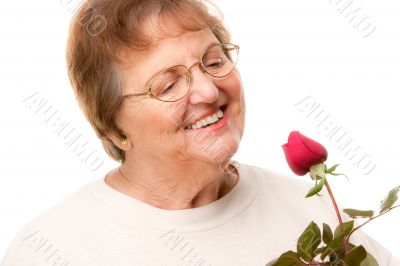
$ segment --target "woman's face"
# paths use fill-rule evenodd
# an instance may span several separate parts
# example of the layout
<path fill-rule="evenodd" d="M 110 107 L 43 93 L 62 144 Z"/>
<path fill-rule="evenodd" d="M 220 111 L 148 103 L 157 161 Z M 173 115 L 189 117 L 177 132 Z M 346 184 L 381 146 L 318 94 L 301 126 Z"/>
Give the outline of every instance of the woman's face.
<path fill-rule="evenodd" d="M 217 164 L 229 160 L 238 148 L 243 133 L 245 108 L 243 89 L 239 73 L 236 68 L 227 76 L 223 78 L 214 78 L 201 71 L 198 64 L 191 67 L 191 84 L 188 92 L 184 98 L 175 102 L 163 102 L 148 96 L 136 98 L 126 98 L 116 116 L 116 123 L 132 145 L 126 151 L 126 156 L 152 163 L 183 163 L 187 161 L 198 160 L 210 162 Z M 148 81 L 152 79 L 156 73 L 173 66 L 182 65 L 189 67 L 196 63 L 204 50 L 212 44 L 218 43 L 217 39 L 210 29 L 206 29 L 196 32 L 185 32 L 177 37 L 162 39 L 153 49 L 143 52 L 131 52 L 126 56 L 132 59 L 134 66 L 123 70 L 125 81 L 123 93 L 126 94 L 146 92 L 148 88 Z M 216 122 L 205 127 L 194 129 L 189 127 L 203 118 L 217 114 L 221 115 L 221 110 L 224 116 Z"/>

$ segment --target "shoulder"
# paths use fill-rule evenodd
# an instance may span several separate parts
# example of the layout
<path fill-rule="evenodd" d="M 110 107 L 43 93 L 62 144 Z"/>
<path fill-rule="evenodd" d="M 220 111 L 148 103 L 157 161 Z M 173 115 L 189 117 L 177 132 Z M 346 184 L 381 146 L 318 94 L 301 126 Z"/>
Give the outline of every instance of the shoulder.
<path fill-rule="evenodd" d="M 241 174 L 245 176 L 250 176 L 256 178 L 258 183 L 260 184 L 262 188 L 265 188 L 271 191 L 280 192 L 295 193 L 305 193 L 313 186 L 313 182 L 309 178 L 305 177 L 301 177 L 293 176 L 285 174 L 275 171 L 252 165 L 249 164 L 237 163 L 237 166 Z M 303 197 L 306 195 L 304 194 Z"/>
<path fill-rule="evenodd" d="M 40 265 L 45 261 L 44 257 L 49 257 L 48 262 L 54 263 L 51 265 L 65 265 L 61 263 L 67 263 L 65 256 L 55 247 L 59 247 L 59 241 L 68 238 L 71 232 L 82 226 L 81 224 L 90 213 L 92 202 L 90 195 L 87 191 L 87 185 L 85 185 L 51 207 L 34 217 L 23 226 L 16 235 L 9 246 L 3 259 L 2 265 L 6 266 L 11 265 Z"/>
<path fill-rule="evenodd" d="M 73 217 L 77 215 L 87 213 L 90 209 L 94 202 L 88 190 L 88 184 L 84 184 L 79 190 L 73 192 L 66 197 L 33 218 L 32 220 L 27 223 L 25 227 L 30 227 L 41 224 L 44 226 L 51 227 L 56 222 L 60 225 L 60 220 L 64 220 L 70 223 Z"/>
<path fill-rule="evenodd" d="M 292 176 L 255 166 L 246 164 L 239 164 L 240 173 L 243 173 L 243 178 L 252 177 L 257 184 L 258 188 L 257 197 L 257 204 L 268 211 L 268 215 L 272 215 L 281 216 L 291 220 L 294 219 L 308 221 L 310 217 L 314 217 L 315 221 L 324 221 L 328 223 L 336 223 L 336 217 L 333 211 L 328 192 L 324 189 L 319 193 L 323 196 L 314 196 L 306 199 L 307 192 L 314 186 L 314 182 L 307 176 L 302 177 Z"/>

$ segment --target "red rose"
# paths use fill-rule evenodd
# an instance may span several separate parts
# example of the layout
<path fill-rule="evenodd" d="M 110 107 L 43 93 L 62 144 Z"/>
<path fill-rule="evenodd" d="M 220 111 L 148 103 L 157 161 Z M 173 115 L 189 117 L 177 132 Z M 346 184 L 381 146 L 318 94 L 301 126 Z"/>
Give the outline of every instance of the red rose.
<path fill-rule="evenodd" d="M 288 143 L 282 145 L 285 155 L 287 161 L 291 169 L 295 174 L 300 175 L 304 175 L 308 173 L 311 166 L 323 162 L 327 159 L 328 154 L 326 149 L 319 143 L 303 135 L 297 131 L 292 131 L 288 138 Z"/>

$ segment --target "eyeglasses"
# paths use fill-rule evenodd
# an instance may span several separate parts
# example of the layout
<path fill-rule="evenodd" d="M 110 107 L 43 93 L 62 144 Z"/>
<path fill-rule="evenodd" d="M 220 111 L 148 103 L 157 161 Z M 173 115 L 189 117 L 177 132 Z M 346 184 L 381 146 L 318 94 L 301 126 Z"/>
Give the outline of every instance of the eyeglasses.
<path fill-rule="evenodd" d="M 222 78 L 228 76 L 234 69 L 237 62 L 239 50 L 239 46 L 227 43 L 219 43 L 209 47 L 200 55 L 200 60 L 188 68 L 186 66 L 180 65 L 174 66 L 163 71 L 152 78 L 147 92 L 123 95 L 123 98 L 134 98 L 138 97 L 149 96 L 164 102 L 174 102 L 183 98 L 189 90 L 191 83 L 191 68 L 198 63 L 201 71 L 208 74 L 213 77 L 218 78 Z"/>

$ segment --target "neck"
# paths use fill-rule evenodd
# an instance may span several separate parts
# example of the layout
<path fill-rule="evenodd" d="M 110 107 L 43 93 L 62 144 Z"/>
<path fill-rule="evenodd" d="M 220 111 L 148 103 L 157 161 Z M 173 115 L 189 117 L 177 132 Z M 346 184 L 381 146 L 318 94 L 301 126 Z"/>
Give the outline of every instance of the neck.
<path fill-rule="evenodd" d="M 155 207 L 170 210 L 177 210 L 193 208 L 204 206 L 217 200 L 227 194 L 236 184 L 238 180 L 238 175 L 235 167 L 227 163 L 223 170 L 217 165 L 213 165 L 209 163 L 196 163 L 189 168 L 187 164 L 181 165 L 168 163 L 166 167 L 150 167 L 147 169 L 142 163 L 140 167 L 135 167 L 131 164 L 126 162 L 107 176 L 106 183 L 118 191 Z"/>

